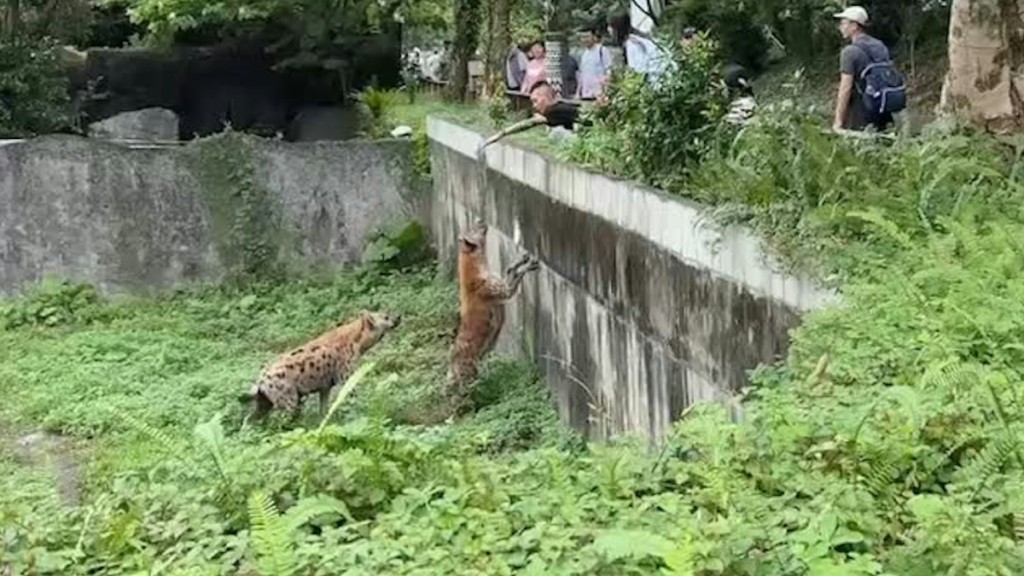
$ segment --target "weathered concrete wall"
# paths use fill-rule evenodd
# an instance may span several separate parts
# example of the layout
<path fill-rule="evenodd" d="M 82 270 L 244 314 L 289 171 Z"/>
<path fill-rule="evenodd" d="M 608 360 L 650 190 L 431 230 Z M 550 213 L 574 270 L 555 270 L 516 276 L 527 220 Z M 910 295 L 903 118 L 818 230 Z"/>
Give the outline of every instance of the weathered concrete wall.
<path fill-rule="evenodd" d="M 431 118 L 429 125 L 434 178 L 433 233 L 443 261 L 455 264 L 458 233 L 479 216 L 491 225 L 488 246 L 491 270 L 503 270 L 523 249 L 540 257 L 543 267 L 525 281 L 522 295 L 512 303 L 502 345 L 524 351 L 538 363 L 555 393 L 563 419 L 592 438 L 605 438 L 623 432 L 640 433 L 657 440 L 686 407 L 699 400 L 728 400 L 746 383 L 748 370 L 781 357 L 788 346 L 788 331 L 799 323 L 800 312 L 823 305 L 835 297 L 808 281 L 779 274 L 763 257 L 756 237 L 741 228 L 719 232 L 702 224 L 701 207 L 638 185 L 587 172 L 502 142 L 487 149 L 485 170 L 475 158 L 481 135 L 450 123 Z"/>
<path fill-rule="evenodd" d="M 421 216 L 412 176 L 411 146 L 407 141 L 370 142 L 358 141 L 297 144 L 234 135 L 230 143 L 209 139 L 178 148 L 136 149 L 72 136 L 51 136 L 0 145 L 0 294 L 11 294 L 48 276 L 94 283 L 106 292 L 171 287 L 187 281 L 219 280 L 229 267 L 228 256 L 245 251 L 236 232 L 247 223 L 240 191 L 222 184 L 239 180 L 230 170 L 240 155 L 246 156 L 244 173 L 252 175 L 244 193 L 260 195 L 258 201 L 274 233 L 269 248 L 277 261 L 305 266 L 346 264 L 360 259 L 365 238 L 377 226 Z"/>

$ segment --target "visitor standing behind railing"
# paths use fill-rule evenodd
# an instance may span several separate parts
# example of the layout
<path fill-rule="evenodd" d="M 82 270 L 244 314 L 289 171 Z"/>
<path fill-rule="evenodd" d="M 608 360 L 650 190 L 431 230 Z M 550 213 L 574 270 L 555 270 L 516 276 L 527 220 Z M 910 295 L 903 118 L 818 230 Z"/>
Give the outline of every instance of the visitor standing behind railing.
<path fill-rule="evenodd" d="M 578 82 L 576 98 L 582 100 L 594 100 L 603 93 L 604 83 L 610 73 L 613 63 L 613 59 L 609 50 L 601 42 L 601 30 L 595 25 L 582 30 L 581 41 L 584 49 L 579 58 Z"/>
<path fill-rule="evenodd" d="M 646 35 L 632 27 L 630 18 L 628 14 L 622 14 L 612 17 L 609 21 L 608 30 L 613 39 L 623 46 L 627 68 L 644 75 L 651 83 L 656 82 L 665 72 L 670 56 L 659 45 Z"/>
<path fill-rule="evenodd" d="M 510 47 L 506 60 L 506 88 L 511 91 L 521 91 L 529 62 L 526 54 L 521 50 L 519 46 L 513 43 Z"/>
<path fill-rule="evenodd" d="M 869 127 L 882 131 L 895 121 L 892 114 L 902 112 L 906 103 L 906 87 L 904 78 L 893 66 L 888 48 L 880 41 L 867 33 L 868 14 L 862 6 L 852 6 L 833 16 L 839 21 L 840 34 L 850 43 L 840 53 L 840 79 L 833 124 L 834 130 L 862 130 Z"/>
<path fill-rule="evenodd" d="M 547 81 L 546 62 L 545 46 L 539 41 L 531 44 L 529 52 L 530 59 L 527 64 L 524 78 L 522 84 L 522 92 L 527 95 L 531 93 L 533 86 L 540 82 Z"/>

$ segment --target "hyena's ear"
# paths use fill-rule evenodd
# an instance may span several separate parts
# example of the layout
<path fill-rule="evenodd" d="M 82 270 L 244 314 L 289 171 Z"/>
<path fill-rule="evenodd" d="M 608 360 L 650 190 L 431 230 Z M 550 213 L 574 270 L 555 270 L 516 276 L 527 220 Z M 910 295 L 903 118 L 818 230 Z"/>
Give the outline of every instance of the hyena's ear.
<path fill-rule="evenodd" d="M 361 315 L 363 323 L 364 328 L 371 330 L 375 327 L 375 320 L 372 312 L 365 309 L 361 311 Z"/>

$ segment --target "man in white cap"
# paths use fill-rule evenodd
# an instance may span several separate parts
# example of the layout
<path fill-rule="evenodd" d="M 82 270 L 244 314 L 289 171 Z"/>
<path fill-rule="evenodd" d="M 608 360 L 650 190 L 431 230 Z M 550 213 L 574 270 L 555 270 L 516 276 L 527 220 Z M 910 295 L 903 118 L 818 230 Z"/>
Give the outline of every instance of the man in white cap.
<path fill-rule="evenodd" d="M 833 16 L 840 21 L 839 29 L 843 37 L 851 43 L 840 52 L 840 81 L 833 125 L 834 130 L 862 130 L 870 123 L 880 130 L 893 121 L 892 114 L 886 113 L 869 119 L 868 115 L 859 93 L 864 90 L 862 74 L 871 63 L 886 62 L 890 60 L 889 50 L 882 42 L 868 34 L 866 30 L 869 20 L 867 12 L 862 6 L 851 6 Z"/>

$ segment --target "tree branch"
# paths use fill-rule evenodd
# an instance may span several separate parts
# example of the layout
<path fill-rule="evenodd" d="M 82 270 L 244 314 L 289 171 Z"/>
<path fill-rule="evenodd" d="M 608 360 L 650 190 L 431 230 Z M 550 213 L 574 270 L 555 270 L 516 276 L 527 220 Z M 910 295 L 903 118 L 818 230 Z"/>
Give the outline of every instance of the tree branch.
<path fill-rule="evenodd" d="M 654 2 L 658 2 L 658 0 L 650 0 L 650 2 L 643 0 L 630 0 L 630 4 L 640 10 L 644 15 L 650 19 L 656 27 L 659 23 L 659 17 L 654 14 L 655 10 L 651 6 Z"/>

